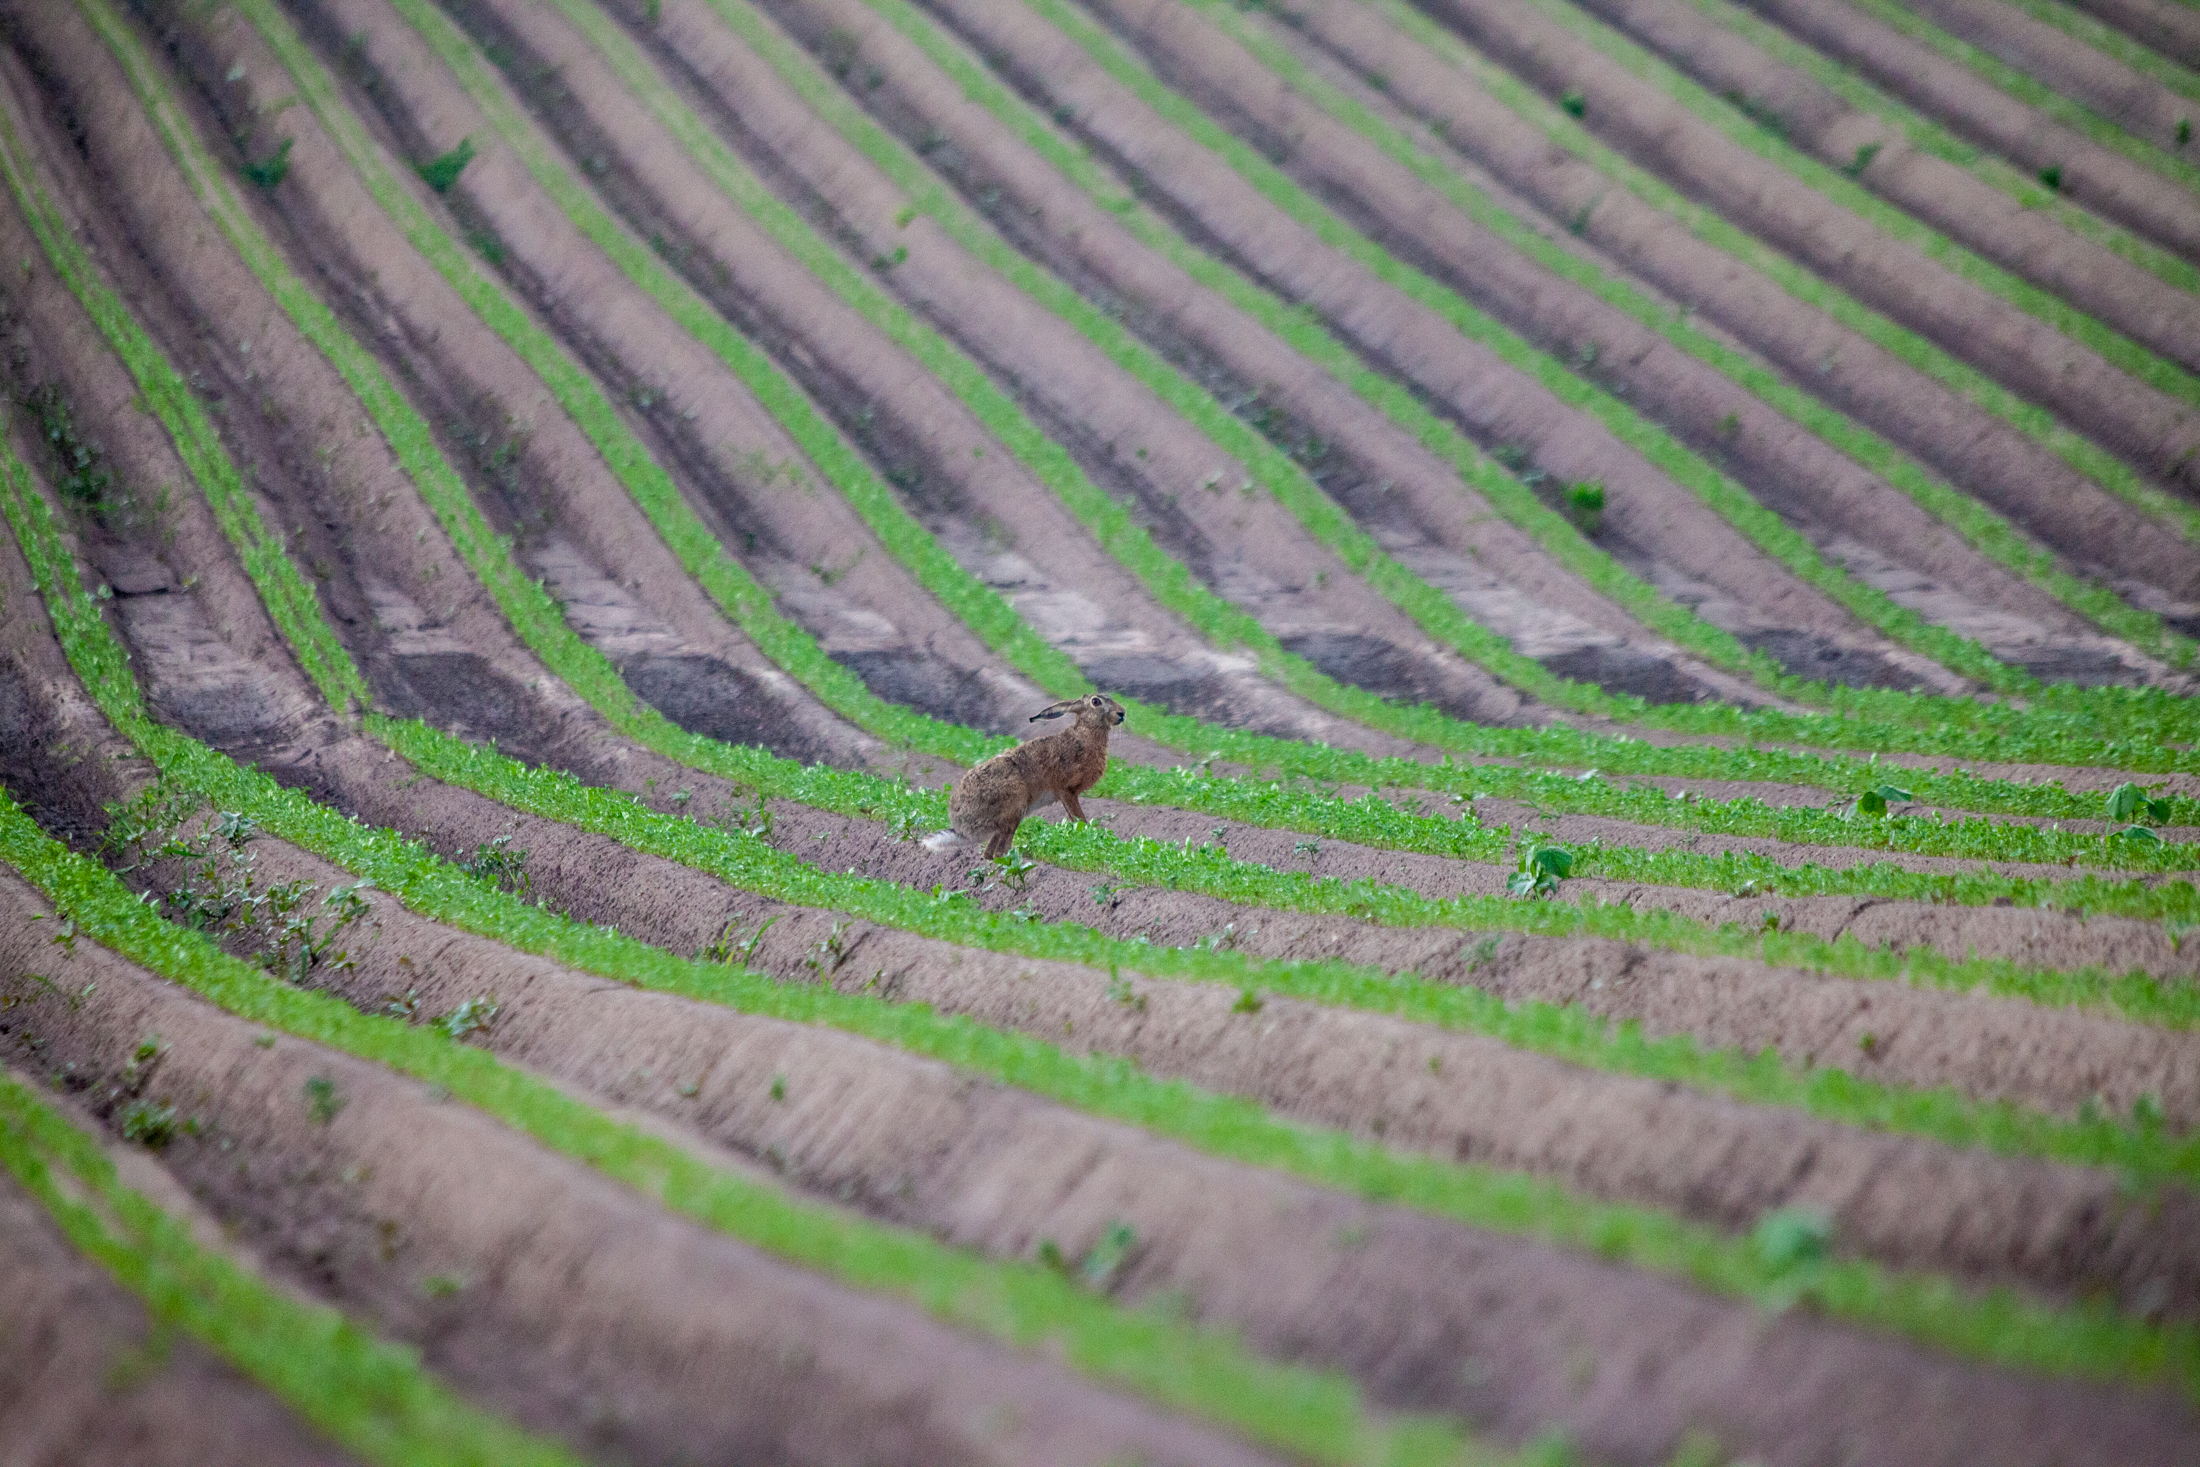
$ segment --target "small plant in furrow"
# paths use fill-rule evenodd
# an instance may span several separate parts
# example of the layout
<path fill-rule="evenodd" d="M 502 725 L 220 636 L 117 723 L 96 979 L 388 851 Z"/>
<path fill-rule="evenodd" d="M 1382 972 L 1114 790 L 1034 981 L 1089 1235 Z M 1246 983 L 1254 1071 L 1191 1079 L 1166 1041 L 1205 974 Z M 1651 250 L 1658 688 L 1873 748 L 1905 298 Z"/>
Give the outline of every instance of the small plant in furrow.
<path fill-rule="evenodd" d="M 1508 880 L 1507 889 L 1515 898 L 1548 897 L 1555 893 L 1561 881 L 1572 873 L 1573 855 L 1563 848 L 1532 842 L 1522 848 L 1517 868 Z"/>
<path fill-rule="evenodd" d="M 467 165 L 476 156 L 471 137 L 462 138 L 454 148 L 434 158 L 416 165 L 416 170 L 422 180 L 437 194 L 447 193 Z"/>
<path fill-rule="evenodd" d="M 245 177 L 262 190 L 271 190 L 280 185 L 288 173 L 293 139 L 284 136 L 270 155 L 257 161 L 248 160 L 239 166 Z"/>

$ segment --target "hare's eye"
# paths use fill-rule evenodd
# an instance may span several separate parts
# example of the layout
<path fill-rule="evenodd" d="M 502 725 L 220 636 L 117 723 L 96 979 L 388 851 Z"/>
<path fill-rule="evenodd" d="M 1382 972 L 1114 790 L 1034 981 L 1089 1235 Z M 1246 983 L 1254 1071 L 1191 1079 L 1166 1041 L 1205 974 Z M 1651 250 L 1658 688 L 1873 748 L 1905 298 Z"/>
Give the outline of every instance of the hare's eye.
<path fill-rule="evenodd" d="M 1090 701 L 1090 707 L 1099 708 L 1103 706 L 1102 699 L 1098 696 L 1094 696 Z"/>

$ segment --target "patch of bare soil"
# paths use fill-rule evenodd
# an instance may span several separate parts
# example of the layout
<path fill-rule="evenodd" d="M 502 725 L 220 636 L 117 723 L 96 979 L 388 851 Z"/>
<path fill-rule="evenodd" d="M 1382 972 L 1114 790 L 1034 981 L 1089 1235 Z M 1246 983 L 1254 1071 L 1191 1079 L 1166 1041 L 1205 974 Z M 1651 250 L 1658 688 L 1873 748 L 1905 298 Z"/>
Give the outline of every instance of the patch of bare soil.
<path fill-rule="evenodd" d="M 299 1421 L 289 1409 L 192 1339 L 150 1319 L 142 1302 L 72 1246 L 42 1206 L 12 1179 L 0 1175 L 0 1308 L 0 1435 L 10 1467 L 75 1467 L 94 1462 L 115 1467 L 200 1467 L 213 1462 L 247 1462 L 278 1467 L 334 1467 L 353 1460 Z"/>
<path fill-rule="evenodd" d="M 2187 67 L 2200 66 L 2200 18 L 2174 0 L 2074 0 L 2077 7 L 2157 49 Z"/>
<path fill-rule="evenodd" d="M 3 1019 L 12 1057 L 78 1094 L 113 1129 L 136 1103 L 171 1104 L 196 1124 L 164 1149 L 161 1162 L 282 1277 L 420 1347 L 431 1368 L 484 1405 L 618 1461 L 708 1459 L 835 1463 L 1101 1461 L 1127 1451 L 1157 1462 L 1257 1462 L 1260 1455 L 1095 1388 L 1047 1362 L 963 1337 L 900 1303 L 843 1290 L 663 1212 L 589 1170 L 378 1066 L 256 1030 L 85 942 L 56 954 L 24 919 L 42 906 L 35 893 L 12 877 L 0 878 L 10 970 L 36 961 L 81 1002 L 25 996 Z M 144 1043 L 160 1046 L 151 1062 L 131 1059 Z"/>

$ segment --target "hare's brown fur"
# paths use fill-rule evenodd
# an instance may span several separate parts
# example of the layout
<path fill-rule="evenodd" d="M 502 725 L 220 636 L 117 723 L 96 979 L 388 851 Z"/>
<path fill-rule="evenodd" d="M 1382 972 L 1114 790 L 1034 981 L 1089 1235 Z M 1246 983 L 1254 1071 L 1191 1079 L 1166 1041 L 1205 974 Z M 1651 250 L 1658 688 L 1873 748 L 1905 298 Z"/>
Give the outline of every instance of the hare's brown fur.
<path fill-rule="evenodd" d="M 1006 853 L 1022 820 L 1034 810 L 1059 800 L 1071 819 L 1085 820 L 1078 798 L 1106 773 L 1108 732 L 1125 718 L 1123 707 L 1107 695 L 1095 694 L 1057 703 L 1035 715 L 1032 722 L 1074 714 L 1073 727 L 1035 739 L 975 765 L 955 787 L 950 802 L 951 833 L 945 831 L 926 843 L 936 849 L 983 842 L 987 859 Z"/>

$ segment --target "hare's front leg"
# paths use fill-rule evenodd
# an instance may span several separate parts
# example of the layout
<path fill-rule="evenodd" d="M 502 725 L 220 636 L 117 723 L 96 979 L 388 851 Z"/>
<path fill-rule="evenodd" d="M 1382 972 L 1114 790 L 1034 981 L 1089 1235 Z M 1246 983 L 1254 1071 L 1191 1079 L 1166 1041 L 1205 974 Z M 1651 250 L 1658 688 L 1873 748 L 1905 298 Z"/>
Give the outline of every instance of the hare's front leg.
<path fill-rule="evenodd" d="M 1066 788 L 1059 791 L 1059 798 L 1069 818 L 1083 823 L 1087 818 L 1081 808 L 1077 791 Z"/>
<path fill-rule="evenodd" d="M 1011 846 L 1017 829 L 1022 819 L 1018 817 L 997 828 L 984 851 L 985 859 L 996 859 L 1007 853 Z"/>

